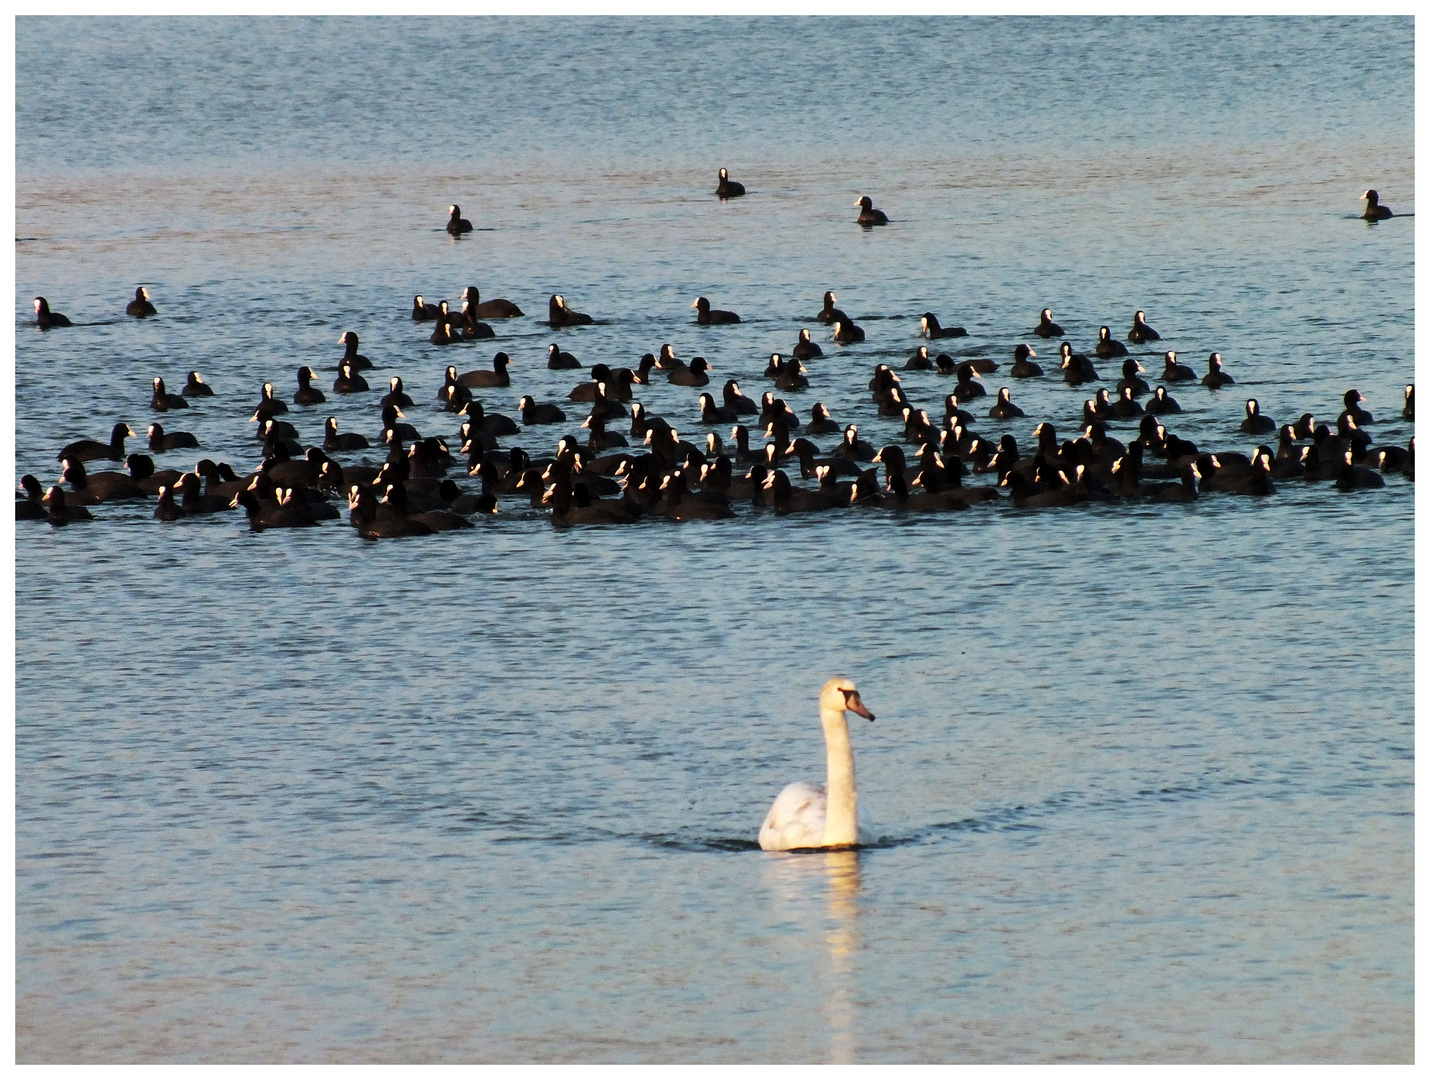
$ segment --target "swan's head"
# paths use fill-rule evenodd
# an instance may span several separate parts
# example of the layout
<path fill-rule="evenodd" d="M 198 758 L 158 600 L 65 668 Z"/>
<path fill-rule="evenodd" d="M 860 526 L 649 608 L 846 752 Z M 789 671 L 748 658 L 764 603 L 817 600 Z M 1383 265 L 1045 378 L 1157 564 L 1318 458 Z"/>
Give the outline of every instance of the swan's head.
<path fill-rule="evenodd" d="M 864 705 L 860 697 L 857 687 L 852 679 L 842 676 L 837 676 L 827 681 L 822 690 L 820 698 L 821 710 L 841 713 L 851 711 L 871 721 L 876 718 Z"/>

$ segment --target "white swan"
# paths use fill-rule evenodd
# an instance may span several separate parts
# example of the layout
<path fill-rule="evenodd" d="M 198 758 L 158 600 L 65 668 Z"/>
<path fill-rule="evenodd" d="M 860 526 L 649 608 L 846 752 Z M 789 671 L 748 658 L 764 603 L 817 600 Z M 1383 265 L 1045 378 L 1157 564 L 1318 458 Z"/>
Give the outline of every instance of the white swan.
<path fill-rule="evenodd" d="M 820 710 L 827 751 L 827 786 L 813 785 L 802 781 L 790 784 L 777 796 L 761 828 L 758 839 L 761 849 L 771 851 L 811 848 L 845 847 L 872 842 L 874 835 L 867 823 L 859 821 L 853 758 L 845 712 L 851 711 L 872 721 L 876 718 L 863 704 L 854 681 L 846 677 L 835 677 L 826 682 L 820 696 Z"/>

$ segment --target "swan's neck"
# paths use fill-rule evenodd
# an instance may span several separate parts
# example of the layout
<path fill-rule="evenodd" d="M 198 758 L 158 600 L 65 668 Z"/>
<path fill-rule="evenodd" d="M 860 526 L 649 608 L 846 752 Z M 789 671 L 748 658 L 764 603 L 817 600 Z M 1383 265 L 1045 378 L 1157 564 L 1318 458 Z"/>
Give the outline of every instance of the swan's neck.
<path fill-rule="evenodd" d="M 827 761 L 827 806 L 824 846 L 857 844 L 857 796 L 853 758 L 844 711 L 821 709 L 821 715 L 826 739 Z"/>

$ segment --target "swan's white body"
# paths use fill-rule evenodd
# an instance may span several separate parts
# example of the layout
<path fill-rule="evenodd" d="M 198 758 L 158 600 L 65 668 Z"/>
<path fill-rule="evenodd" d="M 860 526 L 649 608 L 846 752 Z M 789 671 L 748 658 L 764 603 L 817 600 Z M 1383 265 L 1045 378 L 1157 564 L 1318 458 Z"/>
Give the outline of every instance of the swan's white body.
<path fill-rule="evenodd" d="M 820 697 L 820 709 L 826 744 L 827 762 L 827 785 L 794 782 L 783 789 L 770 808 L 759 834 L 759 844 L 763 850 L 777 851 L 805 848 L 845 847 L 872 842 L 875 837 L 871 823 L 859 814 L 853 759 L 846 718 L 846 710 L 856 712 L 872 721 L 875 717 L 865 709 L 852 680 L 838 677 L 826 682 Z"/>
<path fill-rule="evenodd" d="M 777 797 L 768 814 L 759 834 L 759 844 L 765 850 L 789 850 L 799 848 L 817 848 L 829 846 L 825 842 L 827 814 L 826 786 L 797 781 L 787 786 Z M 877 837 L 875 826 L 860 805 L 856 815 L 856 843 L 862 845 L 873 843 Z"/>

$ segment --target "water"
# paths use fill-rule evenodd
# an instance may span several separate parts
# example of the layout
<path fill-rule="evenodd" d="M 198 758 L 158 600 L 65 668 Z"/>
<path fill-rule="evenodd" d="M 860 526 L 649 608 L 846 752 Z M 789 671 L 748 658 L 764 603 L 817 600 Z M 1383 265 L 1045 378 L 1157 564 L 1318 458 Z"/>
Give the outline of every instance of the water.
<path fill-rule="evenodd" d="M 1288 481 L 1267 501 L 1208 495 L 1191 507 L 1114 504 L 1022 513 L 1005 504 L 936 520 L 872 513 L 563 531 L 512 498 L 472 532 L 403 543 L 364 543 L 341 525 L 252 536 L 234 515 L 159 525 L 147 506 L 104 505 L 89 527 L 16 526 L 16 1047 L 19 1061 L 1409 1061 L 1412 1057 L 1413 485 L 1394 476 L 1368 493 Z M 829 288 L 869 332 L 865 346 L 826 348 L 795 408 L 821 400 L 878 446 L 900 434 L 868 401 L 869 369 L 908 357 L 924 309 L 971 330 L 950 352 L 1007 359 L 1047 305 L 1080 349 L 1139 308 L 1190 364 L 1222 351 L 1236 387 L 1179 389 L 1174 431 L 1212 449 L 1249 449 L 1237 427 L 1247 395 L 1282 422 L 1308 411 L 1331 423 L 1348 386 L 1367 395 L 1377 444 L 1405 444 L 1400 392 L 1413 377 L 1413 220 L 1360 223 L 1356 195 L 1372 184 L 1399 214 L 1414 211 L 1410 20 L 746 20 L 18 21 L 16 32 L 16 471 L 54 480 L 56 447 L 124 420 L 142 431 L 151 379 L 197 368 L 221 395 L 166 421 L 242 471 L 258 464 L 247 416 L 265 379 L 287 397 L 300 364 L 329 379 L 344 329 L 418 400 L 411 422 L 450 438 L 457 425 L 431 403 L 446 364 L 480 366 L 498 346 L 514 357 L 512 390 L 482 394 L 489 410 L 512 413 L 519 393 L 559 400 L 580 375 L 544 369 L 546 344 L 624 366 L 666 341 L 758 396 L 766 354 L 788 349 Z M 836 670 L 855 676 L 878 721 L 853 730 L 861 797 L 888 839 L 859 853 L 769 856 L 753 840 L 777 790 L 823 768 L 814 696 Z M 496 324 L 498 341 L 439 350 L 407 316 L 412 294 L 454 300 L 466 283 L 519 302 L 529 317 Z M 1015 385 L 1020 443 L 1042 418 L 1072 431 L 1086 393 L 1048 378 Z M 331 398 L 292 420 L 311 441 L 324 415 L 375 437 L 374 397 Z M 637 396 L 688 434 L 702 435 L 693 391 L 658 381 Z M 598 325 L 553 333 L 539 315 L 556 290 Z M 695 328 L 687 305 L 699 294 L 743 315 L 738 328 Z M 84 326 L 40 335 L 29 302 L 39 293 Z M 853 201 L 867 191 L 894 221 L 867 234 L 853 225 Z M 141 280 L 161 313 L 143 324 L 119 314 Z M 910 371 L 909 396 L 936 409 L 948 383 Z M 721 163 L 751 194 L 723 205 L 709 194 Z M 453 200 L 478 230 L 455 242 L 441 228 Z M 572 424 L 517 441 L 542 450 Z"/>

